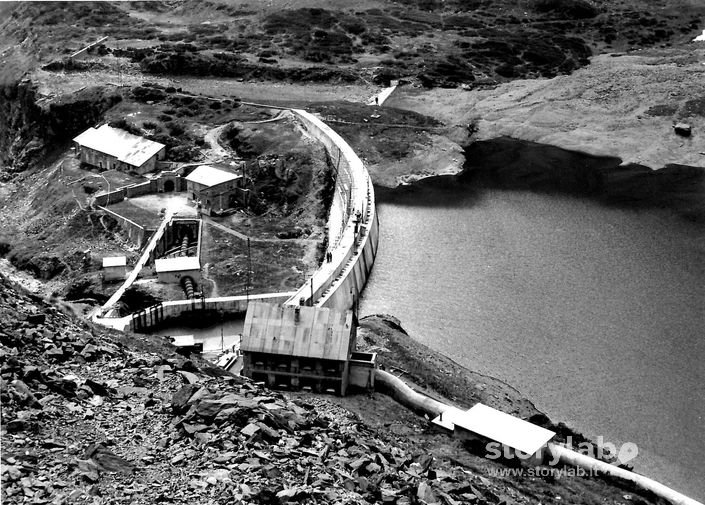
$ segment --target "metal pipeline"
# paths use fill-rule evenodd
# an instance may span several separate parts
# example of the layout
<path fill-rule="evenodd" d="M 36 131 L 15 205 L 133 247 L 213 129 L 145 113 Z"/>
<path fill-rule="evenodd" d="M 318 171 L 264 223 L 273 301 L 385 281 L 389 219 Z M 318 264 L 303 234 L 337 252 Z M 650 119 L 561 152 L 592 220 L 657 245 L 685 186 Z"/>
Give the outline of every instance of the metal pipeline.
<path fill-rule="evenodd" d="M 188 300 L 189 299 L 195 299 L 195 283 L 191 277 L 187 276 L 182 278 L 182 286 Z"/>
<path fill-rule="evenodd" d="M 388 372 L 377 369 L 375 372 L 375 389 L 379 389 L 384 393 L 390 396 L 403 405 L 418 413 L 426 414 L 433 418 L 439 415 L 444 411 L 448 409 L 448 406 L 429 397 L 422 395 L 411 388 L 402 380 Z"/>
<path fill-rule="evenodd" d="M 189 245 L 190 239 L 187 233 L 183 238 L 181 243 L 180 250 L 180 256 L 187 256 Z"/>
<path fill-rule="evenodd" d="M 592 473 L 596 473 L 632 483 L 637 488 L 651 492 L 675 505 L 703 505 L 703 504 L 647 477 L 629 471 L 619 467 L 577 452 L 564 446 L 549 442 L 548 448 L 553 459 L 563 464 L 584 469 Z M 397 377 L 383 370 L 375 370 L 375 388 L 390 396 L 403 405 L 417 412 L 425 414 L 433 418 L 451 407 L 444 403 L 434 400 L 415 391 Z"/>
<path fill-rule="evenodd" d="M 654 480 L 600 460 L 591 457 L 555 443 L 549 443 L 548 448 L 553 458 L 564 464 L 584 469 L 592 473 L 597 473 L 633 483 L 637 488 L 649 491 L 675 505 L 703 505 L 703 504 L 672 489 Z"/>

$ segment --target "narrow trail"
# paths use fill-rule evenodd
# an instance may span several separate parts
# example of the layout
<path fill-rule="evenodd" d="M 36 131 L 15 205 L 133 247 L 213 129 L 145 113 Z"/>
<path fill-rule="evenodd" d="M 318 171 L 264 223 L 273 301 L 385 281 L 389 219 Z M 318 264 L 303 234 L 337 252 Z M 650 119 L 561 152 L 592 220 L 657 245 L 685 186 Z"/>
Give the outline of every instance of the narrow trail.
<path fill-rule="evenodd" d="M 233 123 L 238 121 L 229 121 L 226 123 L 208 130 L 204 135 L 204 139 L 211 149 L 203 163 L 209 163 L 227 160 L 239 160 L 241 159 L 235 150 L 230 147 L 224 147 L 220 142 L 220 138 L 224 130 Z M 290 112 L 287 116 L 287 111 L 280 111 L 273 117 L 268 119 L 256 121 L 242 121 L 242 123 L 249 124 L 261 124 L 279 121 L 291 115 Z"/>
<path fill-rule="evenodd" d="M 219 296 L 218 286 L 215 280 L 209 276 L 209 270 L 210 264 L 206 263 L 202 268 L 202 278 L 207 281 L 211 283 L 212 287 L 211 293 L 209 294 L 209 298 L 215 298 Z"/>
<path fill-rule="evenodd" d="M 221 161 L 228 159 L 238 158 L 237 154 L 233 150 L 229 150 L 225 148 L 220 144 L 219 139 L 226 127 L 229 126 L 230 122 L 227 123 L 209 130 L 204 136 L 204 139 L 210 147 L 211 152 L 205 161 L 206 163 L 210 162 Z"/>

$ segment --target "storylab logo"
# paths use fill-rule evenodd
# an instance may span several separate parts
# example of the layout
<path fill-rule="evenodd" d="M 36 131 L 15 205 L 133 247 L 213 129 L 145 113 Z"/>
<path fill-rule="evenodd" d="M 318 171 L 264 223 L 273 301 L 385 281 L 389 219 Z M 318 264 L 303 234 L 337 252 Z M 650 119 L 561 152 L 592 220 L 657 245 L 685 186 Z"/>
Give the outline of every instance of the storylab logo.
<path fill-rule="evenodd" d="M 595 443 L 581 442 L 575 445 L 572 436 L 567 436 L 565 446 L 580 454 L 585 455 L 603 461 L 609 462 L 614 465 L 624 465 L 638 457 L 638 447 L 635 443 L 627 442 L 618 447 L 610 442 L 605 442 L 603 436 L 598 436 Z M 559 455 L 545 446 L 535 453 L 529 454 L 514 450 L 497 442 L 488 442 L 486 446 L 486 458 L 491 459 L 511 459 L 516 458 L 524 460 L 540 460 L 551 466 L 557 465 L 559 461 Z"/>

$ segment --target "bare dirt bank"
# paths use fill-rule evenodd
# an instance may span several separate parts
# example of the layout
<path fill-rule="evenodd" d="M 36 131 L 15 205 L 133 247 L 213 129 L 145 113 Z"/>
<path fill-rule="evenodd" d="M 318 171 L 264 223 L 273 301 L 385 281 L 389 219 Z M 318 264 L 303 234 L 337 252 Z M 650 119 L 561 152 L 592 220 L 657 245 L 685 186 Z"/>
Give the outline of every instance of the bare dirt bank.
<path fill-rule="evenodd" d="M 519 80 L 489 88 L 466 91 L 443 89 L 424 90 L 402 87 L 386 102 L 386 106 L 408 109 L 434 117 L 448 124 L 476 123 L 477 127 L 476 140 L 484 140 L 505 136 L 583 152 L 594 155 L 619 157 L 626 163 L 635 163 L 657 169 L 670 163 L 705 167 L 705 104 L 705 44 L 694 43 L 677 48 L 638 51 L 624 55 L 601 55 L 593 58 L 590 65 L 570 74 L 549 79 Z M 686 121 L 693 126 L 693 137 L 687 138 L 676 135 L 672 127 L 676 121 Z"/>

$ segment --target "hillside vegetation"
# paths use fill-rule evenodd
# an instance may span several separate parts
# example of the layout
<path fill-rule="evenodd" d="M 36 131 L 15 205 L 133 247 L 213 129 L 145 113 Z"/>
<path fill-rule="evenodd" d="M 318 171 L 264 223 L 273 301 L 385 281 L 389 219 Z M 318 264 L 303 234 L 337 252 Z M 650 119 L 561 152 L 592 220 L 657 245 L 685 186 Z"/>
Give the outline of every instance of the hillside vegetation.
<path fill-rule="evenodd" d="M 645 11 L 643 3 L 633 0 L 476 0 L 470 1 L 408 0 L 400 2 L 370 1 L 353 4 L 322 2 L 269 2 L 265 5 L 237 1 L 187 0 L 170 2 L 90 3 L 79 2 L 25 3 L 12 9 L 1 27 L 6 39 L 22 42 L 14 53 L 32 54 L 43 64 L 54 62 L 49 68 L 77 71 L 120 64 L 152 74 L 215 76 L 304 82 L 374 80 L 381 83 L 400 77 L 412 78 L 427 86 L 449 86 L 486 84 L 521 77 L 551 76 L 568 73 L 586 64 L 591 54 L 648 47 L 665 47 L 688 38 L 699 29 L 705 6 L 695 0 L 654 0 Z M 67 62 L 61 60 L 85 44 L 106 35 L 111 38 L 93 51 L 99 58 Z"/>

